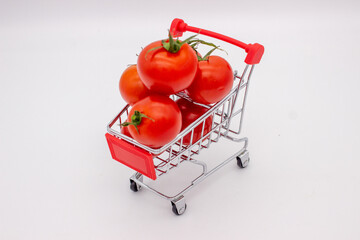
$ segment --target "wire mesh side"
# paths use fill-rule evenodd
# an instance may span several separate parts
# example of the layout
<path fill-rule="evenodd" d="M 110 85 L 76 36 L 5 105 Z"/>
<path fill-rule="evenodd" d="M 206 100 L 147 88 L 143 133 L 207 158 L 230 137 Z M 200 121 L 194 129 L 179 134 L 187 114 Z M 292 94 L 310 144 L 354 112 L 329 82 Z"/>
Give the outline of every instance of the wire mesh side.
<path fill-rule="evenodd" d="M 202 119 L 198 124 L 194 126 L 183 135 L 176 143 L 172 145 L 161 154 L 154 157 L 154 163 L 157 176 L 160 176 L 166 173 L 170 170 L 177 166 L 184 161 L 193 161 L 193 156 L 199 154 L 204 149 L 209 148 L 212 143 L 218 142 L 222 135 L 222 131 L 228 129 L 228 124 L 230 117 L 230 112 L 232 108 L 232 104 L 234 103 L 235 93 L 233 96 L 214 109 L 208 111 L 213 111 L 207 118 Z M 194 131 L 201 131 L 199 139 L 194 139 Z M 183 144 L 185 138 L 191 138 L 188 145 Z M 209 127 L 205 125 L 210 124 L 210 128 L 208 132 L 204 130 Z"/>
<path fill-rule="evenodd" d="M 121 133 L 121 125 L 127 118 L 130 106 L 125 106 L 122 110 L 108 125 L 108 131 L 109 133 L 149 152 L 153 155 L 155 171 L 158 177 L 164 174 L 184 161 L 193 161 L 192 156 L 197 155 L 205 148 L 209 148 L 212 143 L 218 142 L 221 137 L 226 136 L 229 132 L 233 134 L 240 134 L 246 98 L 246 93 L 248 88 L 248 84 L 253 70 L 253 66 L 247 64 L 240 77 L 235 72 L 234 79 L 234 87 L 228 95 L 224 99 L 217 103 L 212 105 L 204 105 L 193 102 L 183 91 L 170 97 L 175 101 L 180 98 L 183 98 L 194 103 L 203 106 L 209 110 L 200 118 L 191 124 L 185 129 L 171 142 L 160 149 L 153 149 L 137 142 L 133 139 Z M 194 139 L 194 133 L 197 128 L 201 130 L 200 139 Z M 205 131 L 208 118 L 211 118 L 211 126 L 210 131 Z M 184 144 L 184 137 L 190 138 L 190 144 Z M 250 71 L 247 70 L 251 66 Z"/>

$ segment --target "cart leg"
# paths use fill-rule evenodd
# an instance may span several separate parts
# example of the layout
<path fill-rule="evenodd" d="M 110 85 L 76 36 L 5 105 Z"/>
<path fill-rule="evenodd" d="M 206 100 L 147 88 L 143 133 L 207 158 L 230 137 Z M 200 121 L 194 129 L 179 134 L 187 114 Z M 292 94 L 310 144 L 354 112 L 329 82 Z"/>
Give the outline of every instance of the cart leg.
<path fill-rule="evenodd" d="M 136 192 L 141 189 L 141 186 L 134 181 L 134 180 L 130 178 L 130 189 L 135 192 Z M 136 180 L 142 182 L 143 180 L 143 175 L 137 172 L 134 177 L 135 177 Z"/>
<path fill-rule="evenodd" d="M 172 211 L 177 215 L 182 215 L 185 211 L 187 207 L 187 204 L 186 206 L 184 195 L 183 197 L 182 195 L 177 198 L 171 201 L 172 207 Z"/>
<path fill-rule="evenodd" d="M 250 160 L 249 153 L 246 149 L 243 153 L 236 157 L 237 161 L 237 165 L 241 168 L 245 168 L 248 164 Z"/>

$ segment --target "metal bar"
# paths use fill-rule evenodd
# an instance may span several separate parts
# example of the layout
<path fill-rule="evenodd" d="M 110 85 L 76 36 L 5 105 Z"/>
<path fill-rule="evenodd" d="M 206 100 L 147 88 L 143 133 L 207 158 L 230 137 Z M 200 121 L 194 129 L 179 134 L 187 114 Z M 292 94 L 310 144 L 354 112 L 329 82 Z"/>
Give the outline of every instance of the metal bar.
<path fill-rule="evenodd" d="M 237 133 L 240 134 L 242 126 L 243 117 L 244 115 L 245 107 L 247 96 L 250 80 L 254 67 L 254 66 L 253 64 L 250 70 L 246 84 L 246 86 L 243 100 L 242 109 L 242 113 L 240 118 L 239 131 L 238 129 Z"/>
<path fill-rule="evenodd" d="M 200 139 L 203 139 L 204 133 L 205 123 L 207 119 L 204 119 L 203 123 L 202 124 L 202 128 L 201 135 Z M 201 144 L 201 141 L 200 142 Z"/>
<path fill-rule="evenodd" d="M 235 94 L 235 98 L 234 98 L 230 114 L 230 116 L 233 116 L 233 111 L 237 101 L 240 89 L 241 84 L 242 85 L 244 77 L 246 74 L 249 66 L 248 63 L 243 71 L 242 76 L 241 75 L 240 80 L 237 88 L 236 89 Z M 229 125 L 230 127 L 231 121 L 231 117 L 228 123 Z M 228 134 L 228 131 L 226 131 L 226 134 Z"/>
<path fill-rule="evenodd" d="M 212 121 L 211 128 L 208 141 L 207 147 L 209 147 L 211 143 L 211 137 L 213 130 L 212 132 L 213 129 L 215 117 L 215 113 L 213 113 L 212 117 Z"/>
<path fill-rule="evenodd" d="M 240 110 L 235 111 L 232 115 L 232 117 L 234 117 L 240 113 L 242 112 L 242 108 L 238 109 Z"/>

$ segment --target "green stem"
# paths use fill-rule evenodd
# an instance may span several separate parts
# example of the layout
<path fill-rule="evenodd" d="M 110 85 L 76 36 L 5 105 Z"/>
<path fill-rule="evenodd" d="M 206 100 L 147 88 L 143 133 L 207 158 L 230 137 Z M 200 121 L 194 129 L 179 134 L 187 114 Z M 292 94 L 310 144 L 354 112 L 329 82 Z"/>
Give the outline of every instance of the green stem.
<path fill-rule="evenodd" d="M 155 120 L 151 118 L 146 115 L 139 112 L 140 111 L 135 110 L 134 114 L 131 117 L 131 122 L 125 122 L 120 125 L 126 127 L 128 127 L 126 126 L 133 125 L 137 131 L 138 135 L 139 134 L 139 130 L 138 130 L 137 126 L 141 124 L 142 120 L 142 118 L 147 118 L 153 121 L 154 122 Z"/>
<path fill-rule="evenodd" d="M 210 55 L 217 49 L 219 48 L 217 47 L 215 47 L 209 51 L 200 61 L 207 61 Z"/>
<path fill-rule="evenodd" d="M 169 30 L 168 39 L 166 40 L 162 40 L 161 42 L 161 46 L 156 47 L 148 50 L 145 56 L 146 57 L 149 52 L 162 48 L 166 49 L 168 52 L 172 53 L 176 53 L 181 50 L 182 45 L 183 45 L 190 42 L 190 40 L 197 36 L 198 34 L 192 36 L 188 38 L 183 41 L 181 41 L 178 39 L 174 40 L 174 39 L 170 33 L 170 31 Z"/>
<path fill-rule="evenodd" d="M 220 46 L 216 46 L 207 53 L 206 54 L 205 56 L 201 57 L 198 56 L 198 60 L 201 61 L 207 61 L 210 55 L 217 49 L 223 51 L 227 54 L 228 53 L 224 50 L 220 48 L 218 47 Z"/>

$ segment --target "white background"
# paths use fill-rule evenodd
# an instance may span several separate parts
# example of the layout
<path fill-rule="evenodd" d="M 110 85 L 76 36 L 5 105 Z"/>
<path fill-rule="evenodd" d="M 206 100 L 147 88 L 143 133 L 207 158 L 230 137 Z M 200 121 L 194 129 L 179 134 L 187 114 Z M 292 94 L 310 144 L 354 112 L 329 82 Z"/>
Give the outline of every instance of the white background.
<path fill-rule="evenodd" d="M 360 110 L 359 106 L 360 6 L 359 1 L 205 1 L 94 1 L 0 1 L 0 239 L 215 239 L 360 239 L 360 165 L 358 149 L 360 142 Z M 219 32 L 249 43 L 259 42 L 265 46 L 265 55 L 253 74 L 244 122 L 243 134 L 248 137 L 251 162 L 247 169 L 239 169 L 234 161 L 207 179 L 186 195 L 187 211 L 180 217 L 173 215 L 169 202 L 146 191 L 135 193 L 129 190 L 128 178 L 134 171 L 112 160 L 105 140 L 106 124 L 124 105 L 118 90 L 119 77 L 128 64 L 136 63 L 136 54 L 150 42 L 164 38 L 174 17 L 182 18 L 191 25 Z M 235 70 L 244 58 L 243 52 L 225 44 L 224 48 L 229 52 L 228 58 Z M 210 154 L 209 161 L 233 150 L 229 145 L 221 143 L 211 146 L 217 154 Z"/>

